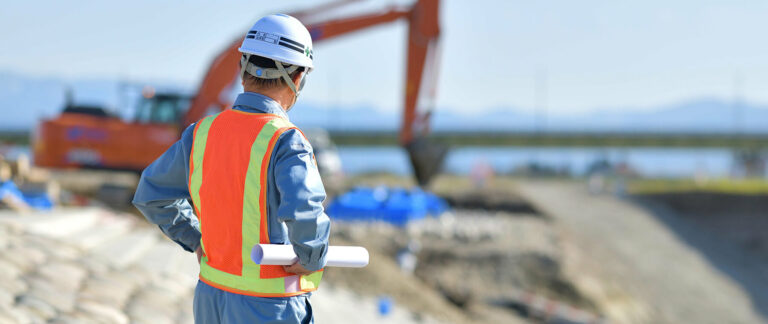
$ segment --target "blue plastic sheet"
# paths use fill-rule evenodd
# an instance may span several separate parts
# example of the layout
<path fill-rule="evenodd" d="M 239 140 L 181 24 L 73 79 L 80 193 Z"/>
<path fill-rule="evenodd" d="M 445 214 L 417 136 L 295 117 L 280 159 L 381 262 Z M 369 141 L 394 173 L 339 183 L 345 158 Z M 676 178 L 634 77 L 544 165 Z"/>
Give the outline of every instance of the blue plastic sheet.
<path fill-rule="evenodd" d="M 404 226 L 412 221 L 422 219 L 428 216 L 438 216 L 449 209 L 448 204 L 441 198 L 432 193 L 423 191 L 417 188 L 409 190 L 397 188 L 378 187 L 374 188 L 358 187 L 338 197 L 328 205 L 327 213 L 332 219 L 337 220 L 371 222 L 386 222 L 398 226 Z"/>
<path fill-rule="evenodd" d="M 53 206 L 53 200 L 44 192 L 22 192 L 14 182 L 10 181 L 7 181 L 0 183 L 0 199 L 9 196 L 13 197 L 18 200 L 24 202 L 31 207 L 40 210 L 50 210 Z"/>

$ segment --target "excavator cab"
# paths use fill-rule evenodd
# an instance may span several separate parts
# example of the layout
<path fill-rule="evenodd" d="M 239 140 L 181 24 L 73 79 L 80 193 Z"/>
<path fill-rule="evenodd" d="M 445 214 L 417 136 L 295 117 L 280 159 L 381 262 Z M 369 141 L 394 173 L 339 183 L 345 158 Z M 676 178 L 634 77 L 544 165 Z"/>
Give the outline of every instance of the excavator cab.
<path fill-rule="evenodd" d="M 138 103 L 133 120 L 127 121 L 107 112 L 104 108 L 67 105 L 60 115 L 55 118 L 42 121 L 33 136 L 35 163 L 40 166 L 59 168 L 90 168 L 141 171 L 160 155 L 178 139 L 183 128 L 179 121 L 189 106 L 191 97 L 173 93 L 158 94 L 144 91 L 141 99 Z"/>
<path fill-rule="evenodd" d="M 168 124 L 177 125 L 184 115 L 191 101 L 190 97 L 174 93 L 162 93 L 156 94 L 152 92 L 143 91 L 143 96 L 137 105 L 133 122 L 147 124 Z"/>

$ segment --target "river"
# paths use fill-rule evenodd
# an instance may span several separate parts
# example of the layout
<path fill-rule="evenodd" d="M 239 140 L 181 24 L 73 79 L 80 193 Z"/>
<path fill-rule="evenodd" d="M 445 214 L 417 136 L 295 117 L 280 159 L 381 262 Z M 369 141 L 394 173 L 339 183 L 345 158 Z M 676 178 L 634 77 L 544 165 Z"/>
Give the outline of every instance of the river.
<path fill-rule="evenodd" d="M 508 173 L 522 167 L 533 163 L 550 168 L 567 171 L 573 175 L 584 175 L 592 164 L 601 159 L 613 164 L 624 163 L 641 175 L 651 177 L 687 177 L 696 176 L 725 177 L 732 174 L 735 166 L 733 153 L 729 149 L 707 148 L 611 148 L 551 147 L 534 148 L 528 147 L 463 147 L 452 149 L 447 156 L 443 170 L 450 173 L 467 174 L 476 166 L 482 164 L 490 166 L 496 173 Z M 338 150 L 344 172 L 348 174 L 367 172 L 388 172 L 398 174 L 410 174 L 410 165 L 406 152 L 401 148 L 394 146 L 375 147 L 355 146 L 340 146 Z"/>
<path fill-rule="evenodd" d="M 732 151 L 718 148 L 618 148 L 552 147 L 461 147 L 450 150 L 443 168 L 444 172 L 465 175 L 478 165 L 490 166 L 496 173 L 509 173 L 527 165 L 534 164 L 548 168 L 565 171 L 576 176 L 584 175 L 596 161 L 604 160 L 612 164 L 624 163 L 642 176 L 653 177 L 671 177 L 675 178 L 696 176 L 725 177 L 732 175 L 737 168 Z M 338 151 L 342 164 L 342 170 L 347 174 L 355 174 L 373 172 L 384 172 L 403 175 L 411 173 L 410 165 L 406 152 L 398 146 L 339 146 Z M 10 159 L 21 153 L 29 154 L 29 147 L 17 146 L 3 150 Z"/>

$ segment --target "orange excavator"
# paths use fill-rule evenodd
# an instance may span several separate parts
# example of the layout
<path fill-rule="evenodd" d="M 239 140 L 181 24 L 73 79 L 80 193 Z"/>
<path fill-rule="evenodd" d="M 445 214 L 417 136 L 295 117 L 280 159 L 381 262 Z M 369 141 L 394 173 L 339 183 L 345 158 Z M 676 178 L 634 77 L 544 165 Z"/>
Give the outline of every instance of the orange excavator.
<path fill-rule="evenodd" d="M 69 104 L 56 119 L 43 120 L 32 136 L 35 163 L 39 166 L 57 168 L 94 168 L 141 171 L 178 139 L 185 128 L 205 116 L 230 108 L 232 104 L 228 95 L 239 80 L 239 48 L 242 38 L 238 38 L 216 56 L 200 85 L 197 93 L 192 99 L 177 93 L 156 93 L 152 88 L 145 88 L 133 120 L 127 121 L 109 114 L 97 107 L 83 107 Z M 447 152 L 446 148 L 428 142 L 426 136 L 429 131 L 429 122 L 435 90 L 439 33 L 439 0 L 418 0 L 408 7 L 390 7 L 382 11 L 338 19 L 318 21 L 317 16 L 358 1 L 346 0 L 330 3 L 291 14 L 306 25 L 315 43 L 371 27 L 404 19 L 409 23 L 404 106 L 399 142 L 408 150 L 417 180 L 423 186 L 436 174 Z"/>

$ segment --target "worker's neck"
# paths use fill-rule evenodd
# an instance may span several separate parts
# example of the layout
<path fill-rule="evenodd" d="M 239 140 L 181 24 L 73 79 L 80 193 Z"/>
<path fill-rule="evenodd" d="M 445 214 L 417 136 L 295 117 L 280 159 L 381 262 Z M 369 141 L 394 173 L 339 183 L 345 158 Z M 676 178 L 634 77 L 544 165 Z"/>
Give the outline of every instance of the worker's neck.
<path fill-rule="evenodd" d="M 249 86 L 245 86 L 243 91 L 257 93 L 268 97 L 274 100 L 279 103 L 283 110 L 287 112 L 293 104 L 294 97 L 292 91 L 286 87 L 279 87 L 268 89 L 263 89 Z"/>

